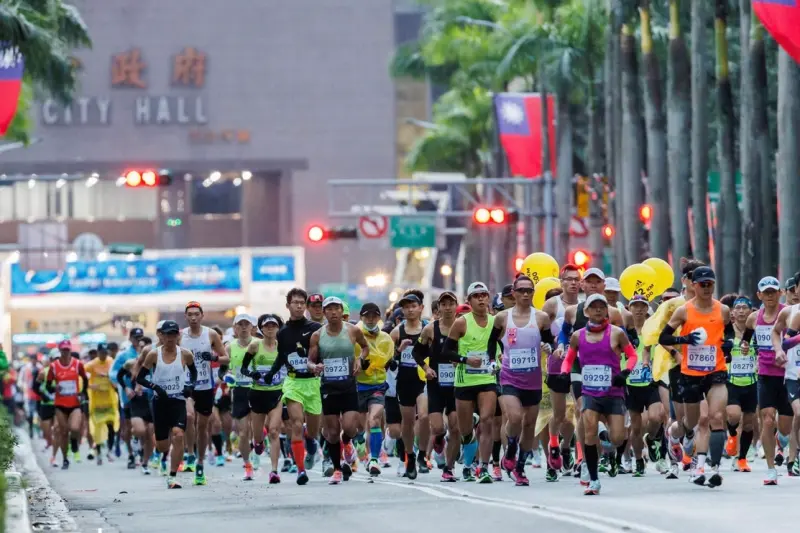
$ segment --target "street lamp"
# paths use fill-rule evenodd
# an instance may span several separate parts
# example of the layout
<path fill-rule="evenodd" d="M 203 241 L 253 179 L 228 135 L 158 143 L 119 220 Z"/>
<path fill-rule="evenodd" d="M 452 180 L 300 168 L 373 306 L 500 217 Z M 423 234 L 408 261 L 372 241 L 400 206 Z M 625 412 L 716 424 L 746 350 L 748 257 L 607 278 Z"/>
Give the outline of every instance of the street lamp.
<path fill-rule="evenodd" d="M 445 264 L 441 266 L 440 272 L 442 276 L 447 277 L 451 276 L 453 272 L 452 266 L 448 264 Z"/>
<path fill-rule="evenodd" d="M 366 286 L 372 288 L 380 288 L 385 287 L 387 283 L 387 279 L 385 275 L 381 273 L 376 274 L 367 276 L 365 280 Z"/>

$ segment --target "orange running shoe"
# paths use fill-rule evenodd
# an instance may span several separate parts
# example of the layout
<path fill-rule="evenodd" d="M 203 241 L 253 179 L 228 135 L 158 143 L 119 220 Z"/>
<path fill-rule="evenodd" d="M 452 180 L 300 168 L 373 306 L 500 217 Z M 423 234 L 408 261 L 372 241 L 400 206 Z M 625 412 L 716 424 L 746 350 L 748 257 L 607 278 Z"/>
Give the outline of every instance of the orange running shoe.
<path fill-rule="evenodd" d="M 742 458 L 737 460 L 736 465 L 736 470 L 742 472 L 751 472 L 751 468 L 749 464 L 748 463 L 746 458 Z"/>
<path fill-rule="evenodd" d="M 727 440 L 725 450 L 726 454 L 730 457 L 735 457 L 738 451 L 738 437 L 734 435 L 735 436 L 730 436 Z"/>
<path fill-rule="evenodd" d="M 343 475 L 341 470 L 335 470 L 329 481 L 330 486 L 331 485 L 337 485 L 342 483 L 343 479 Z"/>
<path fill-rule="evenodd" d="M 244 482 L 245 481 L 252 480 L 254 479 L 254 472 L 253 467 L 251 463 L 246 463 L 244 466 L 245 473 L 243 477 Z"/>
<path fill-rule="evenodd" d="M 379 460 L 382 466 L 386 467 L 390 466 L 390 462 L 388 454 L 384 451 L 382 450 L 380 454 L 380 456 Z"/>

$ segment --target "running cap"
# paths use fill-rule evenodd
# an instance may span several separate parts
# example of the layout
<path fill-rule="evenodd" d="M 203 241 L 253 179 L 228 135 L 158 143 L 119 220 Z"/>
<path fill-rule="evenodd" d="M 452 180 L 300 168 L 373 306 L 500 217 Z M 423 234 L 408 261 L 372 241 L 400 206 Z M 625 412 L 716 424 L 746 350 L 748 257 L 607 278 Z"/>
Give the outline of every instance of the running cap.
<path fill-rule="evenodd" d="M 443 291 L 439 296 L 437 300 L 439 302 L 441 302 L 446 299 L 451 299 L 455 302 L 458 303 L 458 299 L 456 295 L 452 292 L 450 291 Z"/>
<path fill-rule="evenodd" d="M 770 276 L 766 276 L 759 281 L 758 286 L 758 292 L 764 292 L 767 290 L 771 290 L 780 291 L 780 283 L 778 279 L 774 277 Z"/>
<path fill-rule="evenodd" d="M 459 305 L 456 309 L 456 314 L 461 314 L 470 313 L 472 310 L 470 305 L 465 303 Z"/>
<path fill-rule="evenodd" d="M 252 316 L 248 314 L 244 313 L 241 313 L 236 315 L 234 319 L 233 324 L 238 324 L 242 321 L 246 321 L 251 325 L 255 327 L 256 323 Z"/>
<path fill-rule="evenodd" d="M 316 303 L 322 303 L 324 300 L 324 296 L 320 293 L 313 293 L 309 295 L 307 300 L 307 304 Z"/>
<path fill-rule="evenodd" d="M 349 304 L 346 302 L 342 302 L 343 311 L 343 315 L 347 315 L 348 316 L 350 315 L 350 311 Z"/>
<path fill-rule="evenodd" d="M 784 289 L 786 290 L 790 290 L 794 289 L 797 285 L 797 283 L 796 278 L 793 276 L 788 278 L 785 282 Z"/>
<path fill-rule="evenodd" d="M 647 305 L 649 305 L 649 303 L 647 299 L 644 295 L 638 294 L 634 294 L 630 300 L 629 301 L 629 305 L 636 303 L 643 303 Z M 608 290 L 608 288 L 605 289 Z"/>
<path fill-rule="evenodd" d="M 418 296 L 412 293 L 409 293 L 401 298 L 397 304 L 402 307 L 406 304 L 411 303 L 422 304 L 422 303 Z"/>
<path fill-rule="evenodd" d="M 190 301 L 186 304 L 185 308 L 185 312 L 192 308 L 196 308 L 196 309 L 200 310 L 201 313 L 203 313 L 203 309 L 200 303 L 196 301 Z"/>
<path fill-rule="evenodd" d="M 710 281 L 716 281 L 715 273 L 710 267 L 706 266 L 698 266 L 692 273 L 692 283 L 698 283 Z"/>
<path fill-rule="evenodd" d="M 341 299 L 335 296 L 331 296 L 324 299 L 322 306 L 324 310 L 324 308 L 326 308 L 331 305 L 339 305 L 343 307 L 344 309 L 344 307 L 343 303 Z"/>
<path fill-rule="evenodd" d="M 137 338 L 142 337 L 144 336 L 144 332 L 142 328 L 136 328 L 130 329 L 129 338 Z"/>
<path fill-rule="evenodd" d="M 102 342 L 100 343 L 98 343 L 96 348 L 98 352 L 107 352 L 108 350 L 108 346 L 106 343 Z"/>
<path fill-rule="evenodd" d="M 474 282 L 469 285 L 467 292 L 467 298 L 477 294 L 489 294 L 489 290 L 485 284 L 481 282 Z"/>
<path fill-rule="evenodd" d="M 360 308 L 359 316 L 364 316 L 372 314 L 377 314 L 379 317 L 381 314 L 379 306 L 374 303 L 370 302 L 365 304 Z"/>
<path fill-rule="evenodd" d="M 613 292 L 621 292 L 620 282 L 617 278 L 609 277 L 605 279 L 605 290 Z"/>
<path fill-rule="evenodd" d="M 513 294 L 513 284 L 509 284 L 504 286 L 501 292 L 501 296 L 504 297 L 511 297 Z"/>
<path fill-rule="evenodd" d="M 593 267 L 586 270 L 583 275 L 583 280 L 591 276 L 595 276 L 602 280 L 606 279 L 604 272 L 600 269 L 596 267 Z"/>
<path fill-rule="evenodd" d="M 273 324 L 280 327 L 280 323 L 274 315 L 268 314 L 262 316 L 259 324 L 258 325 L 259 329 L 263 327 L 268 324 Z"/>
<path fill-rule="evenodd" d="M 584 307 L 588 308 L 594 303 L 600 301 L 608 305 L 607 300 L 604 295 L 598 294 L 592 294 L 587 298 L 585 302 Z"/>
<path fill-rule="evenodd" d="M 165 320 L 161 327 L 161 333 L 166 334 L 179 333 L 180 329 L 178 325 L 175 321 L 169 320 Z"/>
<path fill-rule="evenodd" d="M 65 340 L 60 341 L 58 345 L 58 350 L 64 350 L 62 349 L 72 350 L 72 346 L 70 340 L 65 339 Z"/>
<path fill-rule="evenodd" d="M 162 320 L 157 323 L 156 331 L 159 332 L 161 332 L 163 326 L 166 321 L 167 320 Z"/>
<path fill-rule="evenodd" d="M 55 359 L 60 357 L 60 353 L 58 349 L 59 348 L 53 348 L 48 352 L 48 357 L 51 359 Z"/>

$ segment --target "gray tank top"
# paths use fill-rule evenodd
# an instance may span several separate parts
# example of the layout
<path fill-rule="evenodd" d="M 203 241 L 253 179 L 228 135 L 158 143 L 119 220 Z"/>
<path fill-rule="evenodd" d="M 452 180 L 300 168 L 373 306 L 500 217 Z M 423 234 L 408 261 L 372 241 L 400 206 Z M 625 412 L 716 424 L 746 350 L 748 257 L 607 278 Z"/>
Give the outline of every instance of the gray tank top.
<path fill-rule="evenodd" d="M 322 378 L 322 393 L 330 393 L 347 392 L 351 390 L 356 390 L 356 383 L 353 373 L 353 368 L 355 357 L 354 345 L 349 336 L 347 326 L 343 325 L 342 331 L 336 335 L 329 334 L 326 327 L 321 328 L 319 343 L 319 358 L 324 367 Z"/>

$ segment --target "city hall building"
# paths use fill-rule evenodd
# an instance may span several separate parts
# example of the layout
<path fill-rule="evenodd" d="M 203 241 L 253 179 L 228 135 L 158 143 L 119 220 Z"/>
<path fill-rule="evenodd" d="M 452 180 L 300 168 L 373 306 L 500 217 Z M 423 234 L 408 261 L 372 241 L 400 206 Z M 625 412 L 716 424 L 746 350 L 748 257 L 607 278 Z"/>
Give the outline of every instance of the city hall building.
<path fill-rule="evenodd" d="M 401 9 L 391 0 L 228 0 L 224 2 L 197 0 L 89 2 L 75 1 L 91 34 L 93 48 L 74 51 L 74 62 L 79 72 L 79 90 L 68 108 L 52 100 L 37 101 L 34 107 L 33 145 L 0 153 L 0 243 L 18 243 L 20 225 L 45 220 L 63 222 L 70 244 L 80 235 L 95 234 L 105 243 L 139 243 L 147 249 L 179 249 L 306 245 L 306 230 L 311 223 L 342 224 L 328 219 L 328 179 L 384 179 L 397 177 L 409 134 L 403 134 L 407 116 L 426 118 L 430 103 L 424 86 L 397 83 L 389 76 L 389 63 L 398 42 L 414 37 L 419 25 L 419 13 Z M 343 245 L 329 242 L 306 250 L 306 279 L 309 285 L 339 280 L 337 267 Z M 167 187 L 129 189 L 120 178 L 131 171 L 167 170 L 172 179 Z M 350 276 L 360 279 L 375 268 L 391 269 L 393 254 L 375 251 L 350 264 Z M 20 181 L 3 184 L 11 175 Z"/>

